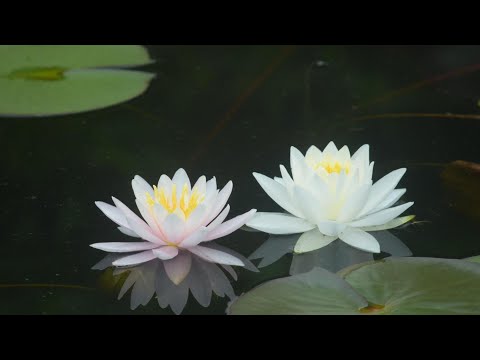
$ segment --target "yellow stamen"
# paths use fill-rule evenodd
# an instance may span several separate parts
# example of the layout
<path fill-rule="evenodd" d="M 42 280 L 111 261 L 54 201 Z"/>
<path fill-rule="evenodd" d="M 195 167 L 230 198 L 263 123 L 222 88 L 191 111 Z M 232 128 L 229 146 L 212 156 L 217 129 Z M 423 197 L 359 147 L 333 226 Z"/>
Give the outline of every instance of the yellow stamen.
<path fill-rule="evenodd" d="M 189 191 L 187 183 L 182 187 L 182 191 L 179 197 L 177 198 L 176 184 L 172 184 L 170 197 L 166 195 L 166 191 L 164 187 L 158 188 L 154 185 L 154 194 L 153 198 L 148 192 L 146 195 L 147 204 L 151 207 L 153 207 L 155 203 L 160 205 L 169 213 L 176 212 L 177 208 L 183 212 L 185 218 L 188 218 L 190 215 L 205 198 L 205 194 L 200 194 L 197 189 Z"/>
<path fill-rule="evenodd" d="M 316 163 L 315 162 L 312 166 L 313 170 L 317 171 L 319 168 L 323 168 L 326 172 L 330 174 L 333 173 L 340 173 L 343 169 L 347 175 L 350 171 L 350 165 L 349 163 L 345 163 L 343 164 L 337 161 L 325 161 L 324 159 L 324 161 Z"/>

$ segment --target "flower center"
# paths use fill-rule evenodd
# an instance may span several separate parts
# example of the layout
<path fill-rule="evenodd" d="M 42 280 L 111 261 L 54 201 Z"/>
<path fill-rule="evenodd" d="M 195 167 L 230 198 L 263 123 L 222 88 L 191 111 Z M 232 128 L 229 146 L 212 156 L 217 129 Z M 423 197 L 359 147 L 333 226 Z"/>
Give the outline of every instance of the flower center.
<path fill-rule="evenodd" d="M 317 171 L 321 168 L 327 172 L 328 174 L 335 173 L 340 173 L 343 169 L 347 175 L 350 171 L 350 163 L 348 162 L 341 163 L 340 161 L 333 159 L 331 160 L 325 160 L 318 162 L 317 162 L 310 164 L 313 170 Z"/>
<path fill-rule="evenodd" d="M 192 190 L 194 191 L 189 190 L 187 184 L 184 184 L 182 191 L 179 197 L 177 197 L 177 191 L 176 184 L 172 184 L 171 191 L 163 187 L 157 188 L 154 184 L 154 196 L 152 197 L 150 193 L 146 193 L 147 201 L 150 207 L 153 207 L 155 203 L 160 205 L 169 213 L 173 213 L 178 209 L 183 212 L 185 218 L 188 218 L 195 208 L 204 201 L 206 195 L 199 193 L 197 189 Z"/>

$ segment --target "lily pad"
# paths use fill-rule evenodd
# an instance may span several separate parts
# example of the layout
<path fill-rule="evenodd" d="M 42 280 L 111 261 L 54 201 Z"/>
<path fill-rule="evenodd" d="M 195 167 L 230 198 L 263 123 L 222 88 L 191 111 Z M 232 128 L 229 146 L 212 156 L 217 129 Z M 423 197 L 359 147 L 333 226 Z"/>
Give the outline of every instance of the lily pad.
<path fill-rule="evenodd" d="M 480 256 L 473 256 L 475 257 L 471 257 L 464 259 L 467 261 L 476 263 L 480 263 Z"/>
<path fill-rule="evenodd" d="M 335 314 L 339 313 L 370 314 L 480 314 L 480 267 L 476 264 L 462 260 L 427 258 L 387 258 L 383 260 L 354 265 L 338 274 L 334 274 L 322 269 L 316 268 L 307 273 L 270 281 L 241 296 L 229 308 L 230 314 Z M 355 297 L 350 290 L 354 290 Z"/>
<path fill-rule="evenodd" d="M 367 306 L 367 301 L 360 295 L 346 282 L 336 275 L 322 268 L 316 268 L 306 273 L 270 281 L 255 288 L 230 304 L 227 314 L 236 315 L 255 315 L 294 314 L 298 315 L 319 314 L 359 314 L 359 310 Z"/>
<path fill-rule="evenodd" d="M 0 46 L 0 116 L 44 116 L 68 114 L 104 108 L 129 100 L 141 94 L 147 89 L 154 74 L 145 72 L 119 69 L 119 67 L 128 67 L 144 65 L 152 62 L 146 49 L 141 46 L 96 45 L 90 46 L 72 45 L 46 46 Z"/>

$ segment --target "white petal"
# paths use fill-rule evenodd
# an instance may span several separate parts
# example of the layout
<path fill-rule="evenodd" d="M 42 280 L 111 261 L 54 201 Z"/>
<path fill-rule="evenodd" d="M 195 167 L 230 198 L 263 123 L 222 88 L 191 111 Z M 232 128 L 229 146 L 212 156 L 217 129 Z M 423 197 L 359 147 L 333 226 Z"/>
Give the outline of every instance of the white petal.
<path fill-rule="evenodd" d="M 378 205 L 370 212 L 375 212 L 383 209 L 388 208 L 395 204 L 406 192 L 406 189 L 395 189 Z"/>
<path fill-rule="evenodd" d="M 253 217 L 256 212 L 256 209 L 252 209 L 246 213 L 242 214 L 223 223 L 212 230 L 208 234 L 206 240 L 211 240 L 226 236 L 230 234 L 238 229 L 244 225 L 249 220 Z"/>
<path fill-rule="evenodd" d="M 128 266 L 140 264 L 154 259 L 156 258 L 156 255 L 154 255 L 153 250 L 149 250 L 143 252 L 128 256 L 124 257 L 113 262 L 112 265 L 117 266 Z"/>
<path fill-rule="evenodd" d="M 352 161 L 358 163 L 359 166 L 364 166 L 366 163 L 368 166 L 369 160 L 369 144 L 365 144 L 359 148 L 351 157 Z"/>
<path fill-rule="evenodd" d="M 305 157 L 308 161 L 317 162 L 319 162 L 321 159 L 322 152 L 316 146 L 312 145 L 307 151 Z"/>
<path fill-rule="evenodd" d="M 206 198 L 215 192 L 216 192 L 217 188 L 216 178 L 214 176 L 213 178 L 208 181 L 207 180 L 206 187 Z"/>
<path fill-rule="evenodd" d="M 199 229 L 192 234 L 187 237 L 182 241 L 178 245 L 183 248 L 188 248 L 193 246 L 197 246 L 201 242 L 205 241 L 208 233 L 208 229 L 206 227 L 202 227 L 204 228 Z"/>
<path fill-rule="evenodd" d="M 208 210 L 204 204 L 200 204 L 194 209 L 190 215 L 186 220 L 186 231 L 189 232 L 193 231 L 203 224 L 205 223 L 206 218 L 208 214 Z"/>
<path fill-rule="evenodd" d="M 359 214 L 359 217 L 369 213 L 389 195 L 395 188 L 399 182 L 406 171 L 405 167 L 391 172 L 382 178 L 372 185 L 368 199 L 364 207 Z"/>
<path fill-rule="evenodd" d="M 129 228 L 129 226 L 124 214 L 121 210 L 116 207 L 101 201 L 96 201 L 95 204 L 107 217 L 119 225 L 124 227 Z"/>
<path fill-rule="evenodd" d="M 161 205 L 156 203 L 153 208 L 154 212 L 154 214 L 157 224 L 162 224 L 168 214 L 169 214 L 167 210 Z"/>
<path fill-rule="evenodd" d="M 290 163 L 292 172 L 293 180 L 298 184 L 304 184 L 312 175 L 313 177 L 313 172 L 307 164 L 305 159 L 303 155 L 299 150 L 292 146 L 290 153 Z"/>
<path fill-rule="evenodd" d="M 416 215 L 410 215 L 408 216 L 407 216 L 396 218 L 382 225 L 374 226 L 361 227 L 362 230 L 367 231 L 378 231 L 391 229 L 402 225 L 414 219 Z"/>
<path fill-rule="evenodd" d="M 339 233 L 341 233 L 346 228 L 346 224 L 340 223 L 333 221 L 322 221 L 317 224 L 319 231 L 324 234 L 328 236 L 333 236 L 338 237 Z"/>
<path fill-rule="evenodd" d="M 173 258 L 177 256 L 179 252 L 177 247 L 171 246 L 163 246 L 156 249 L 152 250 L 153 254 L 161 260 L 168 260 Z"/>
<path fill-rule="evenodd" d="M 163 261 L 165 269 L 167 275 L 170 279 L 175 285 L 179 285 L 186 277 L 190 271 L 192 262 L 191 254 L 187 251 L 183 251 L 178 254 L 174 259 L 168 260 Z"/>
<path fill-rule="evenodd" d="M 208 230 L 212 230 L 222 223 L 226 218 L 228 215 L 230 208 L 230 207 L 227 203 L 227 205 L 221 213 L 210 223 L 207 227 Z"/>
<path fill-rule="evenodd" d="M 355 248 L 365 251 L 375 253 L 380 253 L 380 246 L 377 240 L 373 236 L 362 230 L 354 228 L 347 228 L 344 232 L 339 235 L 340 239 L 349 245 Z"/>
<path fill-rule="evenodd" d="M 346 222 L 356 218 L 361 209 L 365 206 L 371 187 L 369 184 L 359 186 L 354 193 L 349 195 L 343 206 L 340 211 L 337 220 L 341 222 Z"/>
<path fill-rule="evenodd" d="M 179 198 L 182 192 L 184 185 L 186 184 L 189 192 L 191 189 L 191 184 L 189 178 L 187 174 L 183 168 L 181 168 L 177 170 L 172 179 L 172 183 L 176 184 L 177 198 Z"/>
<path fill-rule="evenodd" d="M 279 177 L 274 177 L 274 180 L 280 184 L 280 185 L 285 186 L 285 184 L 283 180 L 283 178 Z"/>
<path fill-rule="evenodd" d="M 247 226 L 248 226 L 261 231 L 272 234 L 290 234 L 301 233 L 315 228 L 314 224 L 308 222 L 307 220 L 289 215 L 290 214 L 279 213 L 257 212 L 253 218 L 247 222 Z"/>
<path fill-rule="evenodd" d="M 188 249 L 189 251 L 203 259 L 210 262 L 221 264 L 229 265 L 244 266 L 243 262 L 237 258 L 231 255 L 224 252 L 205 247 L 201 246 L 197 246 Z"/>
<path fill-rule="evenodd" d="M 385 224 L 398 216 L 415 203 L 410 202 L 395 207 L 386 209 L 369 215 L 359 220 L 354 221 L 348 224 L 349 226 L 356 227 L 376 226 Z"/>
<path fill-rule="evenodd" d="M 233 188 L 233 184 L 230 180 L 225 186 L 218 194 L 216 197 L 215 202 L 212 206 L 211 211 L 208 216 L 206 222 L 207 223 L 208 223 L 218 216 L 218 215 L 222 210 L 225 206 L 231 194 Z"/>
<path fill-rule="evenodd" d="M 288 212 L 296 216 L 300 216 L 302 215 L 296 208 L 292 203 L 289 194 L 287 190 L 284 186 L 273 180 L 269 178 L 264 175 L 257 173 L 253 173 L 253 175 L 257 181 L 270 198 L 276 202 L 280 206 Z"/>
<path fill-rule="evenodd" d="M 192 191 L 197 191 L 201 194 L 206 194 L 206 178 L 205 176 L 201 176 L 197 181 L 194 186 L 193 185 Z"/>
<path fill-rule="evenodd" d="M 91 244 L 90 246 L 97 249 L 110 252 L 131 252 L 148 250 L 153 249 L 160 245 L 149 242 L 108 242 L 106 243 L 99 243 Z"/>
<path fill-rule="evenodd" d="M 166 175 L 164 174 L 160 176 L 157 186 L 159 188 L 163 188 L 170 189 L 172 186 L 172 180 Z"/>
<path fill-rule="evenodd" d="M 324 156 L 327 155 L 334 155 L 338 153 L 338 150 L 334 142 L 332 141 L 330 141 L 323 151 L 322 153 Z"/>
<path fill-rule="evenodd" d="M 143 202 L 145 202 L 147 197 L 146 195 L 149 194 L 153 197 L 154 193 L 152 186 L 147 183 L 141 176 L 137 175 L 136 175 L 132 181 L 132 188 L 134 192 L 136 198 L 142 201 Z"/>
<path fill-rule="evenodd" d="M 350 152 L 348 146 L 345 145 L 339 150 L 337 156 L 340 162 L 344 163 L 349 160 L 350 160 Z"/>
<path fill-rule="evenodd" d="M 316 175 L 309 178 L 308 182 L 305 183 L 304 189 L 308 189 L 308 192 L 311 192 L 317 199 L 321 200 L 323 206 L 328 207 L 328 205 L 332 200 L 332 198 L 335 194 L 329 186 L 323 179 L 322 177 Z M 335 173 L 330 175 L 338 176 Z M 335 190 L 335 188 L 332 189 Z M 297 202 L 294 203 L 297 204 Z"/>
<path fill-rule="evenodd" d="M 327 214 L 327 210 L 326 203 L 312 193 L 306 190 L 299 186 L 295 186 L 293 189 L 294 198 L 297 206 L 303 215 L 302 217 L 307 219 L 310 223 L 316 223 L 326 218 Z"/>
<path fill-rule="evenodd" d="M 128 223 L 128 227 L 139 235 L 145 240 L 160 244 L 164 241 L 158 237 L 147 224 L 134 213 L 125 205 L 120 201 L 112 196 L 112 198 L 116 206 L 122 211 L 126 218 Z"/>
<path fill-rule="evenodd" d="M 303 253 L 312 251 L 326 246 L 330 244 L 330 243 L 338 238 L 338 236 L 327 236 L 321 233 L 317 229 L 313 229 L 313 230 L 303 233 L 298 240 L 295 245 L 294 250 L 295 253 Z"/>
<path fill-rule="evenodd" d="M 162 224 L 162 228 L 166 237 L 166 240 L 171 243 L 176 243 L 180 241 L 183 234 L 185 230 L 185 222 L 176 215 L 177 214 L 172 213 L 167 216 Z"/>
<path fill-rule="evenodd" d="M 288 188 L 293 187 L 294 183 L 293 179 L 292 179 L 284 165 L 280 165 L 280 169 L 283 181 L 283 185 L 287 188 L 288 191 Z"/>
<path fill-rule="evenodd" d="M 139 238 L 140 236 L 136 233 L 128 228 L 121 226 L 119 226 L 118 229 L 119 231 L 128 236 L 135 237 Z"/>
<path fill-rule="evenodd" d="M 149 210 L 140 200 L 136 199 L 135 201 L 138 209 L 139 209 L 140 213 L 145 221 L 146 221 L 149 227 L 153 230 L 155 234 L 161 234 L 161 230 L 156 221 L 155 218 L 153 211 Z"/>

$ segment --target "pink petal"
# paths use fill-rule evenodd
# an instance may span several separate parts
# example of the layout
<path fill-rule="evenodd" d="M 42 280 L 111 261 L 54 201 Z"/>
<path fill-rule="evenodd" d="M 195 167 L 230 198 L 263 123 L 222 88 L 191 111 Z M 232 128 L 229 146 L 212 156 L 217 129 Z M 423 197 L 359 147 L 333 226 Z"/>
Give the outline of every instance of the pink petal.
<path fill-rule="evenodd" d="M 227 235 L 233 232 L 238 229 L 251 219 L 256 212 L 256 209 L 253 209 L 248 212 L 231 219 L 223 223 L 211 231 L 209 233 L 206 240 L 211 240 L 219 238 Z"/>
<path fill-rule="evenodd" d="M 105 243 L 99 243 L 91 244 L 90 246 L 97 249 L 109 252 L 131 252 L 148 250 L 153 249 L 160 245 L 154 243 L 148 242 L 107 242 Z"/>
<path fill-rule="evenodd" d="M 143 252 L 128 256 L 124 257 L 113 262 L 112 265 L 117 266 L 125 266 L 136 265 L 152 260 L 156 258 L 156 255 L 153 254 L 153 250 L 149 250 Z"/>
<path fill-rule="evenodd" d="M 178 248 L 173 246 L 163 246 L 152 250 L 152 251 L 155 256 L 162 260 L 168 260 L 173 258 L 178 255 Z"/>
<path fill-rule="evenodd" d="M 126 218 L 122 211 L 116 207 L 101 201 L 96 201 L 95 203 L 98 208 L 110 219 L 119 225 L 124 227 L 129 228 L 129 226 Z"/>
<path fill-rule="evenodd" d="M 229 207 L 228 203 L 224 210 L 220 213 L 221 214 L 207 226 L 207 229 L 212 230 L 222 223 L 228 215 L 230 209 L 230 205 Z"/>
<path fill-rule="evenodd" d="M 185 222 L 173 213 L 168 215 L 167 216 L 162 224 L 162 228 L 165 235 L 167 241 L 171 243 L 177 243 L 180 241 L 185 229 Z"/>
<path fill-rule="evenodd" d="M 219 193 L 216 198 L 215 205 L 214 203 L 211 212 L 208 217 L 206 222 L 208 223 L 218 216 L 218 215 L 222 210 L 225 206 L 231 194 L 233 188 L 233 184 L 230 180 L 225 186 Z"/>
<path fill-rule="evenodd" d="M 192 247 L 188 249 L 189 251 L 203 259 L 207 261 L 220 264 L 231 265 L 244 266 L 243 262 L 237 258 L 231 255 L 224 252 L 205 247 L 201 246 L 195 246 L 197 247 Z"/>
<path fill-rule="evenodd" d="M 205 241 L 208 233 L 208 229 L 204 227 L 200 228 L 202 229 L 199 229 L 179 243 L 179 245 L 183 248 L 188 248 L 193 246 L 197 246 L 201 242 Z"/>
<path fill-rule="evenodd" d="M 125 205 L 120 201 L 112 196 L 112 198 L 116 206 L 122 211 L 126 218 L 130 229 L 137 233 L 141 237 L 145 240 L 160 244 L 164 243 L 159 237 L 155 235 L 151 228 Z"/>

